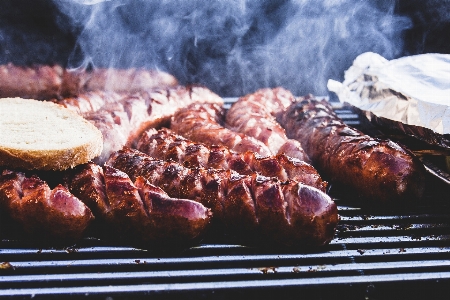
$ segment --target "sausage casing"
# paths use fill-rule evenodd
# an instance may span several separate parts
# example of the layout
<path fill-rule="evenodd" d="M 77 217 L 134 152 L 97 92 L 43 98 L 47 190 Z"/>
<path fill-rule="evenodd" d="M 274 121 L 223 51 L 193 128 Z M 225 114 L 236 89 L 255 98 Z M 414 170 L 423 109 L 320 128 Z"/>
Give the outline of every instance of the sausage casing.
<path fill-rule="evenodd" d="M 317 168 L 325 178 L 332 182 L 337 182 L 348 187 L 348 191 L 356 193 L 366 204 L 381 203 L 395 204 L 414 202 L 422 196 L 425 188 L 425 173 L 423 165 L 412 153 L 392 141 L 373 138 L 345 124 L 333 111 L 331 105 L 325 100 L 319 101 L 309 96 L 292 104 L 278 119 L 287 132 L 288 136 L 299 140 Z"/>

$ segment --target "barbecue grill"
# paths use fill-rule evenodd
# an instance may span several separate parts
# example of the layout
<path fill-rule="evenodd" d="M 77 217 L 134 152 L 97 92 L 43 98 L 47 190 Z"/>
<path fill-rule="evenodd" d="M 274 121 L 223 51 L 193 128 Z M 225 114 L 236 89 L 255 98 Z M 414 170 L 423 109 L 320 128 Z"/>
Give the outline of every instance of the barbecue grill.
<path fill-rule="evenodd" d="M 40 248 L 29 241 L 12 239 L 5 239 L 0 242 L 0 297 L 21 298 L 71 298 L 131 299 L 147 297 L 153 299 L 177 298 L 190 299 L 228 299 L 232 297 L 257 297 L 261 299 L 337 298 L 354 299 L 444 298 L 450 290 L 450 217 L 448 197 L 449 186 L 446 178 L 433 172 L 434 166 L 429 164 L 429 176 L 426 194 L 421 205 L 413 208 L 390 212 L 358 207 L 347 198 L 346 192 L 332 186 L 330 192 L 338 203 L 341 220 L 334 240 L 325 247 L 317 249 L 267 249 L 242 245 L 231 236 L 209 234 L 199 245 L 176 252 L 164 253 L 119 245 L 95 238 L 87 238 L 75 245 L 63 248 Z M 334 107 L 339 116 L 352 126 L 361 127 L 360 116 L 348 107 L 342 107 L 335 102 Z M 227 99 L 228 106 L 234 99 Z"/>
<path fill-rule="evenodd" d="M 243 245 L 232 236 L 209 234 L 197 246 L 168 253 L 132 247 L 93 237 L 86 238 L 75 245 L 60 247 L 43 247 L 24 239 L 0 236 L 0 298 L 27 299 L 68 299 L 72 298 L 127 299 L 145 298 L 152 299 L 225 299 L 250 297 L 260 299 L 432 299 L 447 298 L 450 291 L 450 176 L 432 161 L 423 160 L 428 171 L 427 189 L 420 205 L 395 211 L 386 211 L 360 207 L 349 199 L 347 191 L 331 186 L 330 193 L 338 205 L 340 220 L 335 237 L 328 246 L 317 249 L 270 249 Z M 0 63 L 12 62 L 19 65 L 56 63 L 73 67 L 84 62 L 82 50 L 76 42 L 88 21 L 82 9 L 77 12 L 84 18 L 80 22 L 67 19 L 51 1 L 34 1 L 34 6 L 27 1 L 4 1 L 0 13 Z M 220 40 L 219 46 L 207 39 L 195 41 L 178 39 L 183 32 L 174 31 L 180 49 L 184 51 L 180 57 L 156 43 L 145 44 L 145 48 L 156 45 L 155 52 L 145 51 L 145 59 L 152 54 L 165 59 L 162 67 L 185 81 L 196 81 L 200 78 L 220 93 L 242 87 L 224 70 L 232 70 L 236 74 L 235 66 L 215 69 L 212 75 L 209 71 L 211 61 L 228 62 L 227 54 L 236 41 L 242 41 L 243 46 L 250 49 L 258 49 L 261 41 L 272 39 L 284 23 L 286 16 L 296 16 L 289 1 L 279 1 L 281 9 L 275 10 L 277 1 L 267 1 L 255 15 L 248 34 L 240 35 L 242 30 L 230 19 L 229 25 L 237 30 L 234 36 L 224 32 L 211 30 L 214 40 Z M 395 2 L 397 14 L 411 16 L 413 24 L 406 30 L 404 55 L 426 52 L 448 53 L 450 44 L 443 37 L 448 35 L 449 27 L 444 1 L 415 1 L 367 1 L 381 8 Z M 316 58 L 318 49 L 333 56 L 327 59 L 327 69 L 337 63 L 347 67 L 358 50 L 352 43 L 361 38 L 363 47 L 376 43 L 380 37 L 364 39 L 367 33 L 363 27 L 355 37 L 350 36 L 351 45 L 329 43 L 330 47 L 327 51 L 307 45 L 300 45 Z M 288 83 L 295 85 L 293 79 L 305 80 L 305 89 L 321 85 L 316 82 L 317 77 L 322 76 L 321 80 L 338 76 L 332 69 L 329 74 L 311 74 L 294 66 L 289 74 L 281 73 Z M 87 54 L 100 56 L 99 65 L 109 66 L 109 55 L 120 55 L 118 65 L 127 67 L 131 62 L 141 63 L 139 53 L 129 51 L 130 57 L 114 49 L 105 48 L 98 51 Z M 353 109 L 334 103 L 335 111 L 349 125 L 362 129 L 364 120 Z M 123 23 L 128 25 L 127 38 L 147 24 L 124 13 Z M 272 82 L 259 72 L 249 74 L 243 85 L 253 91 L 252 83 L 259 77 Z M 115 38 L 108 36 L 91 42 L 106 45 Z M 143 2 L 135 2 L 133 11 L 140 11 Z M 344 50 L 349 54 L 342 57 L 333 54 Z M 366 18 L 375 11 L 367 11 L 362 20 L 366 25 Z M 381 20 L 379 24 L 389 32 L 390 27 Z M 278 58 L 278 52 L 267 51 L 268 55 Z M 146 20 L 154 13 L 147 8 Z M 222 24 L 206 24 L 214 29 Z M 288 51 L 294 53 L 295 48 L 289 45 Z M 396 36 L 394 29 L 391 38 L 396 42 Z M 399 26 L 409 27 L 400 20 Z M 187 30 L 188 37 L 195 30 Z M 136 46 L 128 41 L 125 46 Z M 271 16 L 267 13 L 271 10 L 276 12 Z M 235 99 L 228 99 L 228 106 Z M 203 77 L 205 73 L 213 79 Z M 267 66 L 268 73 L 274 72 Z M 308 59 L 300 55 L 302 61 Z"/>

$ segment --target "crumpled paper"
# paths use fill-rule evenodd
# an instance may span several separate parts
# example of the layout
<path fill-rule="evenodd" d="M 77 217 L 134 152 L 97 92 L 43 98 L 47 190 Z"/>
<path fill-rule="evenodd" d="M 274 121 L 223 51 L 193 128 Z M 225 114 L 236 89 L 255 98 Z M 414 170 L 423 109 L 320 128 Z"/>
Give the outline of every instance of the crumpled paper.
<path fill-rule="evenodd" d="M 341 102 L 346 102 L 364 111 L 370 112 L 377 116 L 410 125 L 425 127 L 439 134 L 444 135 L 450 134 L 450 54 L 424 54 L 399 58 L 390 61 L 375 53 L 367 52 L 358 56 L 351 67 L 345 73 L 345 79 L 343 83 L 333 80 L 328 80 L 328 89 L 336 94 Z"/>

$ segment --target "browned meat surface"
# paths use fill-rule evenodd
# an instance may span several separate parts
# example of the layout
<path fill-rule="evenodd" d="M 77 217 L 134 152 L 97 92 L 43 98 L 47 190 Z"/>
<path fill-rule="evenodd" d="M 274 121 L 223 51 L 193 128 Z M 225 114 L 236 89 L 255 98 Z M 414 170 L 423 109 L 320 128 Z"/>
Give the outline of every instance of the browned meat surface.
<path fill-rule="evenodd" d="M 237 231 L 252 240 L 254 238 L 267 245 L 323 245 L 328 243 L 333 237 L 338 220 L 337 207 L 330 197 L 318 189 L 293 181 L 282 182 L 276 179 L 254 174 L 248 175 L 241 175 L 231 170 L 225 170 L 198 168 L 189 169 L 175 162 L 158 160 L 136 150 L 125 148 L 111 156 L 107 164 L 112 166 L 128 174 L 132 180 L 142 177 L 148 180 L 152 184 L 160 187 L 172 197 L 192 199 L 201 203 L 212 210 L 216 221 L 220 222 L 229 228 Z"/>
<path fill-rule="evenodd" d="M 164 128 L 159 130 L 153 129 L 149 129 L 142 135 L 137 144 L 137 149 L 155 158 L 175 161 L 189 168 L 202 167 L 207 168 L 226 169 L 230 169 L 242 174 L 251 174 L 255 172 L 268 177 L 277 177 L 280 181 L 294 180 L 317 188 L 323 191 L 326 189 L 326 182 L 323 181 L 317 171 L 310 165 L 297 159 L 293 159 L 283 154 L 264 157 L 257 155 L 253 152 L 237 153 L 230 150 L 224 146 L 207 146 L 201 143 L 196 143 L 176 134 L 168 129 Z"/>
<path fill-rule="evenodd" d="M 290 104 L 295 101 L 295 98 L 289 91 L 279 87 L 273 89 L 267 88 L 258 90 L 253 93 L 240 98 L 232 105 L 226 114 L 226 126 L 234 131 L 242 133 L 255 138 L 264 143 L 270 150 L 272 154 L 284 154 L 310 163 L 310 161 L 307 155 L 298 141 L 287 138 L 285 131 L 276 120 L 276 116 L 283 113 Z"/>
<path fill-rule="evenodd" d="M 67 97 L 61 100 L 54 100 L 58 103 L 69 109 L 70 109 L 81 115 L 93 113 L 98 111 L 108 104 L 112 104 L 124 101 L 130 95 L 113 92 L 107 92 L 99 90 L 93 91 L 85 92 L 75 96 Z"/>
<path fill-rule="evenodd" d="M 65 171 L 63 175 L 65 185 L 58 184 L 52 190 L 46 182 L 34 175 L 28 177 L 21 172 L 5 170 L 0 176 L 0 212 L 2 217 L 13 222 L 11 229 L 17 228 L 32 238 L 36 238 L 52 243 L 56 241 L 75 241 L 83 237 L 94 218 L 93 211 L 97 219 L 97 226 L 109 232 L 98 232 L 108 237 L 114 237 L 116 241 L 120 240 L 138 245 L 167 246 L 168 244 L 182 246 L 196 241 L 206 230 L 210 222 L 211 216 L 210 210 L 201 204 L 192 200 L 171 198 L 161 189 L 152 185 L 142 178 L 137 178 L 133 183 L 125 173 L 108 166 L 101 167 L 92 163 L 88 163 Z"/>
<path fill-rule="evenodd" d="M 99 157 L 95 158 L 94 161 L 99 164 L 103 164 L 110 154 L 126 145 L 131 131 L 129 120 L 126 112 L 120 109 L 113 111 L 103 110 L 83 116 L 101 131 L 103 138 L 103 147 L 102 152 Z"/>
<path fill-rule="evenodd" d="M 349 191 L 355 191 L 361 198 L 369 203 L 386 203 L 390 204 L 410 202 L 421 197 L 424 190 L 424 167 L 414 155 L 390 140 L 381 140 L 370 137 L 357 130 L 346 125 L 333 111 L 328 102 L 324 100 L 319 101 L 309 96 L 291 105 L 279 119 L 289 137 L 297 139 L 301 142 L 305 150 L 323 176 L 333 182 L 338 182 L 349 187 Z"/>
<path fill-rule="evenodd" d="M 16 66 L 10 63 L 6 65 L 0 65 L 0 97 L 17 97 L 37 99 L 61 99 L 65 97 L 75 96 L 88 91 L 103 91 L 125 93 L 131 93 L 159 88 L 166 88 L 178 86 L 177 80 L 171 75 L 161 71 L 138 69 L 96 69 L 92 71 L 76 70 L 67 70 L 59 66 L 36 65 L 29 67 Z"/>
<path fill-rule="evenodd" d="M 110 92 L 92 92 L 80 95 L 76 97 L 67 98 L 57 102 L 62 105 L 77 112 L 90 121 L 102 132 L 104 145 L 100 157 L 96 158 L 95 162 L 101 164 L 108 158 L 111 153 L 120 149 L 125 145 L 133 146 L 138 137 L 147 129 L 156 127 L 169 126 L 171 118 L 177 109 L 187 106 L 192 103 L 212 103 L 223 106 L 223 99 L 206 88 L 198 86 L 179 86 L 175 88 L 155 90 L 132 94 L 121 94 Z"/>
<path fill-rule="evenodd" d="M 146 97 L 151 100 L 150 114 L 152 120 L 146 129 L 150 127 L 156 128 L 164 126 L 168 127 L 175 112 L 180 109 L 186 107 L 195 103 L 215 105 L 219 107 L 222 107 L 224 103 L 222 98 L 205 87 L 199 86 L 178 86 L 180 87 L 164 90 L 159 90 L 150 92 L 146 92 Z M 145 130 L 143 130 L 134 136 L 137 137 Z"/>
<path fill-rule="evenodd" d="M 111 208 L 106 195 L 105 182 L 103 170 L 99 165 L 92 163 L 87 163 L 66 171 L 64 180 L 66 185 L 71 192 L 85 203 L 91 210 L 98 219 L 107 220 L 111 217 Z"/>
<path fill-rule="evenodd" d="M 183 244 L 191 242 L 205 232 L 211 218 L 210 210 L 197 202 L 185 199 L 171 198 L 161 189 L 149 183 L 141 177 L 137 177 L 135 181 L 131 181 L 128 175 L 116 169 L 106 165 L 102 168 L 97 165 L 90 163 L 78 167 L 69 174 L 67 179 L 70 190 L 87 204 L 114 232 L 114 237 L 130 242 L 141 244 L 165 245 L 170 244 Z"/>
<path fill-rule="evenodd" d="M 62 78 L 64 71 L 60 66 L 43 66 L 21 67 L 10 64 L 4 65 L 0 65 L 0 97 L 17 97 L 37 99 L 49 99 L 61 96 L 60 95 L 61 91 Z"/>
<path fill-rule="evenodd" d="M 131 69 L 106 69 L 98 68 L 88 72 L 76 70 L 65 70 L 62 82 L 62 95 L 65 96 L 77 95 L 84 92 L 91 91 L 102 91 L 122 93 L 132 93 L 155 89 L 163 89 L 177 86 L 178 82 L 175 77 L 167 73 L 161 71 L 130 68 Z"/>
<path fill-rule="evenodd" d="M 52 189 L 48 186 L 46 182 L 35 176 L 27 177 L 23 173 L 5 170 L 0 177 L 0 209 L 4 211 L 26 231 L 30 236 L 66 240 L 75 240 L 81 238 L 83 234 L 94 217 L 90 209 L 81 201 L 73 195 L 64 187 L 59 185 Z"/>
<path fill-rule="evenodd" d="M 222 125 L 224 120 L 224 112 L 223 105 L 213 104 L 201 104 L 195 103 L 178 110 L 173 116 L 170 128 L 178 134 L 196 142 L 201 142 L 210 146 L 215 145 L 223 145 L 236 152 L 242 152 L 251 151 L 263 156 L 267 156 L 272 154 L 266 145 L 254 138 L 241 133 L 237 133 L 231 130 L 226 128 Z"/>

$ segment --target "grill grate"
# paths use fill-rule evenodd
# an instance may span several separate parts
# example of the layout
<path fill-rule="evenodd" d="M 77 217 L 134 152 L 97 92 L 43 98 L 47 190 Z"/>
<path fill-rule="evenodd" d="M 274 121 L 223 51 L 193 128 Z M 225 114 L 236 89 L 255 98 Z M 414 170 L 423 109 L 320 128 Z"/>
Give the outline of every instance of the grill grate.
<path fill-rule="evenodd" d="M 374 299 L 399 298 L 444 298 L 450 289 L 450 213 L 440 186 L 432 186 L 422 206 L 397 213 L 379 213 L 349 205 L 344 198 L 337 198 L 341 219 L 335 239 L 327 246 L 321 249 L 299 250 L 289 250 L 263 249 L 241 246 L 229 238 L 206 237 L 203 244 L 175 253 L 159 253 L 130 247 L 118 246 L 92 238 L 86 239 L 74 247 L 62 249 L 55 248 L 43 249 L 28 245 L 22 241 L 4 240 L 0 242 L 0 297 L 17 298 L 76 298 L 83 297 L 109 299 L 149 297 L 153 299 L 182 297 L 186 299 L 228 299 L 234 297 L 255 296 L 261 299 L 297 299 L 301 297 L 316 298 Z M 357 122 L 357 116 L 348 111 L 341 109 L 339 113 L 352 122 Z"/>
<path fill-rule="evenodd" d="M 339 211 L 342 218 L 337 235 L 330 245 L 318 251 L 306 252 L 265 250 L 224 243 L 206 243 L 172 255 L 156 255 L 149 251 L 132 248 L 103 245 L 101 241 L 88 239 L 76 248 L 65 249 L 18 248 L 14 241 L 1 241 L 0 260 L 11 266 L 0 271 L 0 296 L 19 297 L 79 296 L 104 297 L 135 297 L 148 295 L 163 297 L 182 295 L 186 298 L 204 296 L 227 297 L 234 294 L 267 296 L 280 295 L 293 297 L 301 292 L 319 296 L 329 296 L 346 287 L 348 296 L 393 295 L 391 289 L 404 293 L 401 286 L 408 287 L 408 296 L 415 296 L 417 291 L 435 291 L 447 289 L 450 279 L 450 226 L 446 221 L 450 215 L 445 213 L 436 214 L 424 213 L 393 215 L 367 215 L 362 211 L 339 205 Z"/>

